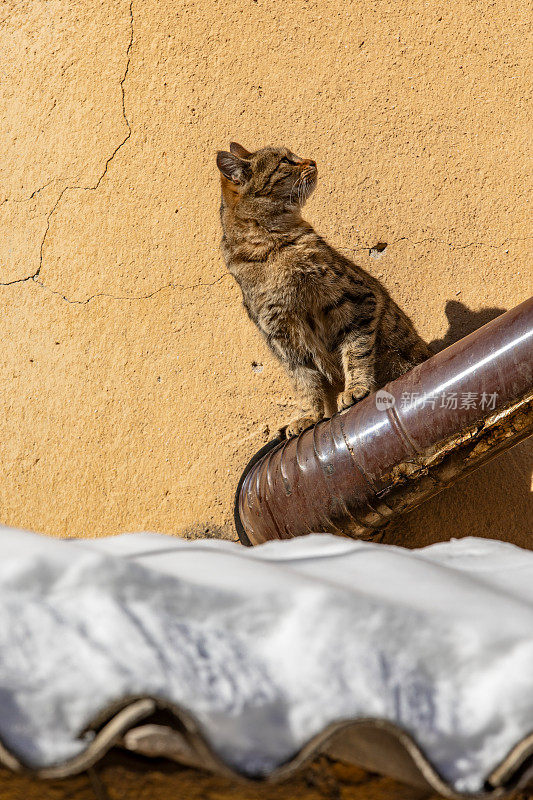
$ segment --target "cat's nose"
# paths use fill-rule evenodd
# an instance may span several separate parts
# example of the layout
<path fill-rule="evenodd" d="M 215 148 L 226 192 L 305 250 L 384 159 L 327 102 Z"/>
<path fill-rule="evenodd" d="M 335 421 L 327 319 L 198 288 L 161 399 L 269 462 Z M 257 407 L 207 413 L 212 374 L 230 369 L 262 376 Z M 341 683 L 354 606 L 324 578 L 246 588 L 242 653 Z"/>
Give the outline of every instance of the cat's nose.
<path fill-rule="evenodd" d="M 304 161 L 302 165 L 302 169 L 310 168 L 314 171 L 318 170 L 317 169 L 317 166 L 315 161 L 310 159 L 308 159 Z"/>

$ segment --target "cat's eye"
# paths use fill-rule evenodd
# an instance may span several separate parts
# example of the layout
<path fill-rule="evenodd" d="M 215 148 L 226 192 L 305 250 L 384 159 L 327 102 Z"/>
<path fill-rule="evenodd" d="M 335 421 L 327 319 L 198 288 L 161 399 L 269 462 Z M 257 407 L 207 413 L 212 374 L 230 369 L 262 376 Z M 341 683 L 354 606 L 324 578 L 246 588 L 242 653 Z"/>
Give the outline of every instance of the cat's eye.
<path fill-rule="evenodd" d="M 292 163 L 288 157 L 282 157 L 280 161 L 280 163 L 291 164 L 293 164 Z"/>

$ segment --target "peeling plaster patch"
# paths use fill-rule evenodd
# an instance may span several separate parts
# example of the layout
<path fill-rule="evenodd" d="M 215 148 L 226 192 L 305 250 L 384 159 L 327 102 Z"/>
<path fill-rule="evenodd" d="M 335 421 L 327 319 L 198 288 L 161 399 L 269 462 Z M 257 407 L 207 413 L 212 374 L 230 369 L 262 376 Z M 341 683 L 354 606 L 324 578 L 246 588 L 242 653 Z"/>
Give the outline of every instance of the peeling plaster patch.
<path fill-rule="evenodd" d="M 387 248 L 387 243 L 383 242 L 379 242 L 375 245 L 369 249 L 369 254 L 371 258 L 378 258 L 383 255 Z"/>

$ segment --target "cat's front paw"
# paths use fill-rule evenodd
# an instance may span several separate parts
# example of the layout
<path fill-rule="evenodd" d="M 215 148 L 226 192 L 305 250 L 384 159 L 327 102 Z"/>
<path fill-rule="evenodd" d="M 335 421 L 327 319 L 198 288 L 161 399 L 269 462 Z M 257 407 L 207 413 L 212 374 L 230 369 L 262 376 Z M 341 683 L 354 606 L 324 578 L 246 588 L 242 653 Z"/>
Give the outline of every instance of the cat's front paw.
<path fill-rule="evenodd" d="M 308 415 L 296 418 L 290 421 L 284 430 L 286 438 L 297 436 L 306 429 L 316 424 L 322 417 Z"/>
<path fill-rule="evenodd" d="M 351 406 L 357 402 L 365 398 L 370 392 L 369 388 L 362 386 L 355 386 L 343 392 L 340 399 L 340 409 L 345 409 Z"/>

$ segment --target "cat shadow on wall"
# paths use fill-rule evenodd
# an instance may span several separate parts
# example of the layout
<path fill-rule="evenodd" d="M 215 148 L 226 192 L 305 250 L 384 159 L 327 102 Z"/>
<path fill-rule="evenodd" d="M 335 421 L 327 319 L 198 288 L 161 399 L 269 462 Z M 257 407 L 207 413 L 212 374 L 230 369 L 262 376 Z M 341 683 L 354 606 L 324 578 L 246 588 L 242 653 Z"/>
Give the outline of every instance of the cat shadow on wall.
<path fill-rule="evenodd" d="M 454 538 L 473 536 L 504 540 L 528 549 L 533 549 L 533 496 L 531 492 L 531 466 L 533 462 L 533 437 L 530 437 L 444 490 L 409 513 L 393 521 L 376 540 L 384 543 L 412 547 L 419 547 Z M 444 307 L 449 326 L 444 336 L 429 343 L 435 354 L 504 313 L 506 309 L 494 307 L 473 311 L 458 300 L 449 300 Z"/>
<path fill-rule="evenodd" d="M 442 350 L 486 324 L 504 313 L 506 309 L 494 307 L 486 308 L 476 311 L 471 310 L 462 302 L 455 300 L 448 300 L 445 307 L 445 312 L 448 322 L 448 329 L 443 338 L 435 340 L 429 343 L 431 350 L 436 353 Z"/>

